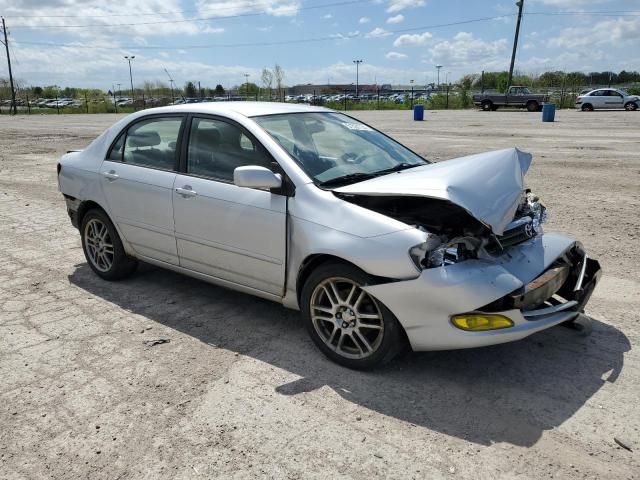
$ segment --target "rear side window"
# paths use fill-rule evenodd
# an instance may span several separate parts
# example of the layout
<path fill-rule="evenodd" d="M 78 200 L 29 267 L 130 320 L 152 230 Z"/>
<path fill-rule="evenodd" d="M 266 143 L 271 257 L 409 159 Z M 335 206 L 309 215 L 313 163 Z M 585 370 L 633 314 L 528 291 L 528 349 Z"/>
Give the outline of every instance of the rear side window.
<path fill-rule="evenodd" d="M 116 143 L 112 146 L 110 151 L 107 157 L 107 160 L 118 161 L 122 162 L 123 156 L 123 150 L 125 134 L 121 134 Z"/>
<path fill-rule="evenodd" d="M 183 117 L 174 117 L 158 118 L 154 118 L 138 122 L 130 126 L 117 140 L 113 145 L 107 156 L 107 160 L 117 161 L 163 170 L 174 170 L 177 163 L 177 145 L 183 121 Z"/>

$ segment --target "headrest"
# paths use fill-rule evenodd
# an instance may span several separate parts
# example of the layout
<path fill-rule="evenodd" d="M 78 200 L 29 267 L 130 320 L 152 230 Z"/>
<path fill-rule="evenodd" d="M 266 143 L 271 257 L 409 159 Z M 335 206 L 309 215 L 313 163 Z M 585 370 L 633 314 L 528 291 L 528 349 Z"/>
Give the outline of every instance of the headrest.
<path fill-rule="evenodd" d="M 127 134 L 127 143 L 132 147 L 150 147 L 159 145 L 161 143 L 161 139 L 158 133 L 153 131 L 145 132 L 133 131 L 135 132 Z"/>
<path fill-rule="evenodd" d="M 196 131 L 193 141 L 198 146 L 209 146 L 209 147 L 217 145 L 220 143 L 220 133 L 218 129 L 214 127 L 210 128 L 199 126 Z"/>

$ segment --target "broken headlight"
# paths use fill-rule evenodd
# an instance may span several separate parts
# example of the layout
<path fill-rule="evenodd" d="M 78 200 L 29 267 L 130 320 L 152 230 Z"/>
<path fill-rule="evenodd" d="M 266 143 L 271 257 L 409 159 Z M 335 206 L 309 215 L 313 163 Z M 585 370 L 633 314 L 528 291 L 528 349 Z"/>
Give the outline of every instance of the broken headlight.
<path fill-rule="evenodd" d="M 439 267 L 456 263 L 472 256 L 472 252 L 476 250 L 479 244 L 479 240 L 471 237 L 457 237 L 449 241 L 443 242 L 441 237 L 428 232 L 426 241 L 410 249 L 409 254 L 418 269 L 433 268 Z"/>
<path fill-rule="evenodd" d="M 518 216 L 529 216 L 532 220 L 532 226 L 537 235 L 543 233 L 542 225 L 547 222 L 547 210 L 538 197 L 534 195 L 528 189 L 518 209 Z"/>

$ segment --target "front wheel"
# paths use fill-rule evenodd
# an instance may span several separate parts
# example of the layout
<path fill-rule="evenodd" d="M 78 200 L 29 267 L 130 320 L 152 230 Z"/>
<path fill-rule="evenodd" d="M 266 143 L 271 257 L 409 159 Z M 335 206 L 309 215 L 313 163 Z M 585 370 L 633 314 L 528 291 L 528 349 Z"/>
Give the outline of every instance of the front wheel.
<path fill-rule="evenodd" d="M 590 104 L 583 104 L 581 108 L 582 111 L 587 111 L 589 112 L 594 110 L 593 106 Z"/>
<path fill-rule="evenodd" d="M 97 275 L 106 280 L 119 280 L 131 275 L 137 266 L 137 261 L 133 258 L 127 256 L 118 234 L 113 224 L 104 212 L 97 209 L 92 209 L 83 216 L 80 232 L 83 250 L 88 263 L 91 268 Z"/>
<path fill-rule="evenodd" d="M 483 101 L 481 104 L 481 109 L 484 111 L 491 111 L 493 105 L 491 101 Z"/>
<path fill-rule="evenodd" d="M 638 104 L 634 102 L 629 102 L 623 107 L 628 111 L 635 111 L 637 108 L 638 110 Z"/>
<path fill-rule="evenodd" d="M 302 311 L 306 327 L 313 341 L 324 354 L 337 363 L 352 369 L 370 369 L 384 364 L 392 360 L 401 351 L 404 341 L 401 326 L 393 314 L 383 305 L 362 288 L 372 282 L 368 274 L 349 264 L 331 262 L 322 265 L 310 275 L 303 288 L 301 302 Z"/>

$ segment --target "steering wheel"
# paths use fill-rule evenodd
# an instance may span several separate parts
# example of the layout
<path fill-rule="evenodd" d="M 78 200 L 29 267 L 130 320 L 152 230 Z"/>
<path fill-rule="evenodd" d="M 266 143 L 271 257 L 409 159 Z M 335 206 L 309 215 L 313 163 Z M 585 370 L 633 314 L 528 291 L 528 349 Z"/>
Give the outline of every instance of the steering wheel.
<path fill-rule="evenodd" d="M 340 157 L 341 160 L 348 164 L 359 164 L 363 162 L 367 157 L 364 155 L 358 155 L 357 153 L 351 152 L 347 152 Z"/>

